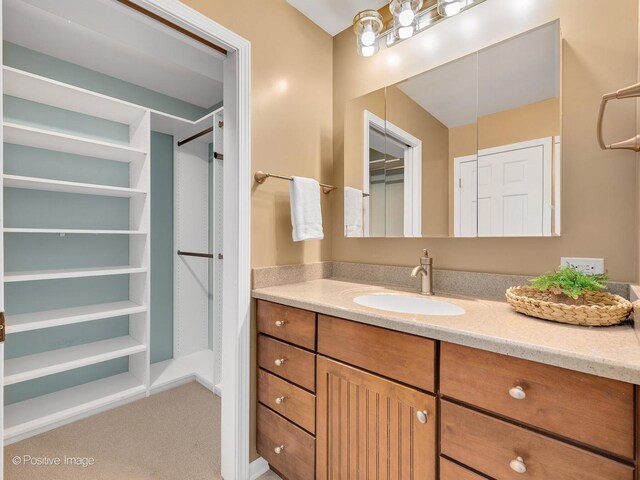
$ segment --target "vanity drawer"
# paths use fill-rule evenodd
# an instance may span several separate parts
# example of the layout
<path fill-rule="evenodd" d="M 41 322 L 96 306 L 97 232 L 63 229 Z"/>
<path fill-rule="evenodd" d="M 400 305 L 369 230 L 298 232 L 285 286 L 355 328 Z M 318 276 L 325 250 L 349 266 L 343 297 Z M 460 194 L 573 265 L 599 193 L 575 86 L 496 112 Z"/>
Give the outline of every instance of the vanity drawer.
<path fill-rule="evenodd" d="M 450 461 L 445 458 L 441 457 L 440 462 L 440 480 L 486 480 L 486 478 L 475 473 L 455 463 Z"/>
<path fill-rule="evenodd" d="M 441 373 L 440 386 L 441 394 L 514 419 L 630 459 L 634 458 L 634 394 L 632 385 L 621 382 L 494 353 L 442 342 L 440 357 Z M 522 391 L 513 391 L 517 387 L 521 387 Z M 513 398 L 519 394 L 525 398 Z"/>
<path fill-rule="evenodd" d="M 315 438 L 265 407 L 259 404 L 257 408 L 257 451 L 273 468 L 290 480 L 313 480 L 315 475 Z M 276 453 L 277 447 L 281 453 Z"/>
<path fill-rule="evenodd" d="M 318 353 L 328 356 L 430 392 L 435 392 L 435 342 L 428 339 L 382 328 L 322 315 L 318 317 Z"/>
<path fill-rule="evenodd" d="M 258 374 L 258 401 L 274 410 L 311 433 L 315 433 L 315 410 L 316 396 L 302 389 L 263 370 L 259 369 Z"/>
<path fill-rule="evenodd" d="M 257 317 L 257 326 L 258 332 L 267 334 L 310 350 L 315 350 L 316 342 L 316 313 L 278 304 L 258 300 L 256 313 Z"/>
<path fill-rule="evenodd" d="M 315 391 L 315 354 L 302 349 L 273 339 L 260 334 L 258 337 L 258 363 L 260 367 L 288 380 L 310 391 Z"/>
<path fill-rule="evenodd" d="M 632 467 L 544 436 L 525 429 L 454 404 L 443 400 L 441 404 L 441 453 L 493 478 L 504 480 L 515 480 L 525 478 L 534 480 L 633 480 L 634 471 Z M 519 457 L 526 470 L 526 475 L 516 470 Z"/>

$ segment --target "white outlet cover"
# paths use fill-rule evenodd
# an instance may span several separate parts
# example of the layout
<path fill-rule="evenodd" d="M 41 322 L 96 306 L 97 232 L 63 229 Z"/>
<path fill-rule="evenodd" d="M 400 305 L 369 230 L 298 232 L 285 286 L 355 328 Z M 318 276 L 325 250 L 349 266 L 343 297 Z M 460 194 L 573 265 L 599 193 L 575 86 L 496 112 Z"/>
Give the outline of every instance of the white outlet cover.
<path fill-rule="evenodd" d="M 605 272 L 604 258 L 591 258 L 569 257 L 561 257 L 561 266 L 571 266 L 585 273 L 594 275 L 606 273 Z"/>

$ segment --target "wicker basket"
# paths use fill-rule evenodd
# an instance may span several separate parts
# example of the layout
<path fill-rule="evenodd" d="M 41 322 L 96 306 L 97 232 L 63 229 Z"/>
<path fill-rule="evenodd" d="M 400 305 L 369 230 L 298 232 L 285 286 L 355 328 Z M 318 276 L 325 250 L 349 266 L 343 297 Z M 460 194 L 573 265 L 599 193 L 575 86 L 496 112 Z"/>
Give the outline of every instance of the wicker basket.
<path fill-rule="evenodd" d="M 535 317 L 562 323 L 585 326 L 609 326 L 619 324 L 626 320 L 633 308 L 631 303 L 620 296 L 604 292 L 585 292 L 585 305 L 569 305 L 553 302 L 551 293 L 524 286 L 510 287 L 506 293 L 507 302 L 518 312 Z"/>

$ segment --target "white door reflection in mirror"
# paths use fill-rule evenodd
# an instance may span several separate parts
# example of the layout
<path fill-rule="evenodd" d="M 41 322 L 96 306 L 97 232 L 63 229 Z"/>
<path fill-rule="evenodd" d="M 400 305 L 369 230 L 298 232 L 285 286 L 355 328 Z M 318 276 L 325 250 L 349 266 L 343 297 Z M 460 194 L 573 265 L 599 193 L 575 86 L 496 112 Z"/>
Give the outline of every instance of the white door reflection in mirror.
<path fill-rule="evenodd" d="M 455 218 L 455 235 L 462 237 L 475 236 L 476 228 L 478 236 L 492 237 L 513 236 L 550 236 L 552 231 L 552 193 L 554 150 L 552 137 L 480 150 L 477 161 L 471 157 L 456 158 L 456 166 L 454 184 L 457 188 Z M 477 177 L 477 203 L 473 186 L 475 174 Z"/>
<path fill-rule="evenodd" d="M 422 142 L 411 134 L 365 110 L 364 115 L 364 168 L 363 177 L 364 193 L 369 194 L 363 201 L 364 236 L 381 237 L 422 237 L 421 223 L 422 211 Z"/>

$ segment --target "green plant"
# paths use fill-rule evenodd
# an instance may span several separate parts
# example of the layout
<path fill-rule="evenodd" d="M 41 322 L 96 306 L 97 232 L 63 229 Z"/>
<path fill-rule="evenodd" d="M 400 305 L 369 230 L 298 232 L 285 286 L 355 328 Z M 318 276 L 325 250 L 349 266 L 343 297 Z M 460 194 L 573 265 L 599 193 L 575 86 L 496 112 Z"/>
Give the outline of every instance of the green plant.
<path fill-rule="evenodd" d="M 542 275 L 530 280 L 532 287 L 544 291 L 549 291 L 555 295 L 560 295 L 562 294 L 575 300 L 584 295 L 585 292 L 590 292 L 604 290 L 607 288 L 602 282 L 607 280 L 606 275 L 588 275 L 572 268 L 568 267 L 562 267 L 555 272 Z"/>

